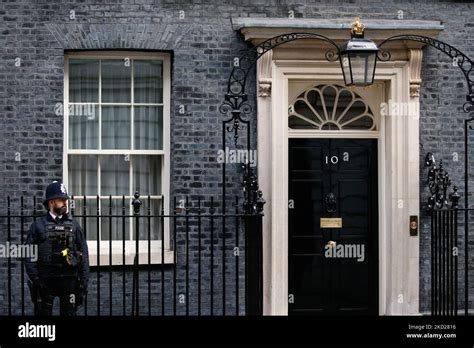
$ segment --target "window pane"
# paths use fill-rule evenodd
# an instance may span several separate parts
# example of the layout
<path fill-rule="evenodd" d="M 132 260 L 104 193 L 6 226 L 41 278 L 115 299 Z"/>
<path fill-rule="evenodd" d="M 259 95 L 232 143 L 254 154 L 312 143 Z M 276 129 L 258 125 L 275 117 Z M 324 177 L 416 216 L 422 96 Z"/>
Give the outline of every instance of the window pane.
<path fill-rule="evenodd" d="M 89 216 L 86 218 L 84 218 L 84 210 L 83 212 L 84 204 L 84 200 L 78 197 L 74 197 L 74 209 L 71 209 L 72 215 L 76 218 L 78 222 L 81 226 L 85 234 L 87 240 L 97 240 L 97 218 Z M 86 199 L 86 215 L 97 215 L 97 202 L 95 198 L 93 199 Z"/>
<path fill-rule="evenodd" d="M 134 107 L 134 149 L 142 149 L 157 150 L 163 148 L 163 117 L 162 106 L 142 106 L 138 107 Z"/>
<path fill-rule="evenodd" d="M 97 156 L 91 155 L 68 155 L 69 187 L 70 195 L 98 195 L 97 184 Z"/>
<path fill-rule="evenodd" d="M 143 217 L 138 219 L 139 237 L 140 240 L 147 240 L 150 233 L 150 240 L 157 240 L 161 239 L 162 223 L 161 218 L 157 215 L 161 214 L 161 200 L 157 199 L 150 199 L 150 205 L 147 197 L 141 196 L 142 205 L 140 209 L 141 215 Z M 132 219 L 132 223 L 133 233 L 134 240 L 136 240 L 136 219 Z M 150 217 L 150 222 L 149 224 L 148 217 L 147 217 L 149 213 Z M 148 212 L 148 207 L 150 207 L 150 212 Z M 155 218 L 151 216 L 155 215 Z"/>
<path fill-rule="evenodd" d="M 74 104 L 69 106 L 69 147 L 72 149 L 98 149 L 98 112 L 99 108 L 97 105 L 89 104 Z"/>
<path fill-rule="evenodd" d="M 131 67 L 126 65 L 125 60 L 119 59 L 117 60 L 102 60 L 101 63 L 102 85 L 102 102 L 114 102 L 129 103 L 131 100 Z"/>
<path fill-rule="evenodd" d="M 98 102 L 99 78 L 99 60 L 81 59 L 69 59 L 69 102 Z"/>
<path fill-rule="evenodd" d="M 138 191 L 142 196 L 149 195 L 161 195 L 161 156 L 132 156 L 133 164 L 133 192 Z"/>
<path fill-rule="evenodd" d="M 130 135 L 131 131 L 131 118 L 130 107 L 122 106 L 102 106 L 102 149 L 130 149 L 131 145 Z"/>
<path fill-rule="evenodd" d="M 129 195 L 129 162 L 126 156 L 120 155 L 112 155 L 110 156 L 101 156 L 100 160 L 101 170 L 101 195 Z"/>
<path fill-rule="evenodd" d="M 128 217 L 130 214 L 130 199 L 126 198 L 124 203 L 125 211 L 125 218 L 121 217 L 123 212 L 122 207 L 122 199 L 112 199 L 112 204 L 111 206 L 109 198 L 105 199 L 101 199 L 101 214 L 105 216 L 101 220 L 101 240 L 110 240 L 110 232 L 112 232 L 112 240 L 123 240 L 124 236 L 126 241 L 130 239 L 129 222 L 130 218 Z M 120 215 L 120 217 L 107 217 L 107 215 Z"/>
<path fill-rule="evenodd" d="M 134 103 L 162 103 L 163 91 L 163 69 L 161 60 L 134 60 Z"/>

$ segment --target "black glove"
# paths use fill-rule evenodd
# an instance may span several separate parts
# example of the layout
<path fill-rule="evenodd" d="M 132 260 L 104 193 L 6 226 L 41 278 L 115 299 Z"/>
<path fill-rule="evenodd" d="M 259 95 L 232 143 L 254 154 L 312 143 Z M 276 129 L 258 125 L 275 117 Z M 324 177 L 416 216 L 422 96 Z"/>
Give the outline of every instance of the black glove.
<path fill-rule="evenodd" d="M 80 285 L 83 289 L 85 293 L 86 292 L 87 294 L 88 286 L 88 279 L 80 278 Z"/>
<path fill-rule="evenodd" d="M 47 287 L 43 279 L 38 277 L 38 278 L 33 279 L 33 285 L 40 293 L 44 293 L 45 289 L 47 289 Z"/>
<path fill-rule="evenodd" d="M 84 299 L 87 295 L 87 291 L 88 283 L 86 280 L 80 279 L 79 278 L 78 285 L 76 292 L 76 304 L 77 306 L 81 306 L 83 304 L 84 300 Z"/>
<path fill-rule="evenodd" d="M 30 291 L 31 299 L 34 305 L 34 314 L 37 315 L 41 315 L 42 300 L 45 295 L 46 293 L 47 295 L 47 288 L 44 282 L 41 278 L 37 277 L 33 279 L 29 279 L 27 283 Z"/>

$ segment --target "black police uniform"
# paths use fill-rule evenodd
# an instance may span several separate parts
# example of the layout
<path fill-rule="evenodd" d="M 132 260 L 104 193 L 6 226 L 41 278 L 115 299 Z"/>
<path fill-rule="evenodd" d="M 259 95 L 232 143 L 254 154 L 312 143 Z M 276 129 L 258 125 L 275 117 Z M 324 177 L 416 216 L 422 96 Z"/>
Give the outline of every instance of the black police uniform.
<path fill-rule="evenodd" d="M 35 305 L 35 313 L 41 315 L 52 315 L 52 310 L 54 297 L 58 296 L 60 300 L 60 316 L 72 316 L 76 314 L 77 306 L 80 302 L 80 298 L 87 290 L 89 275 L 89 263 L 87 243 L 80 225 L 67 213 L 60 218 L 53 219 L 49 212 L 32 223 L 27 239 L 25 243 L 38 245 L 38 258 L 36 262 L 29 259 L 25 259 L 25 267 L 39 300 Z M 45 203 L 45 207 L 50 199 L 68 197 L 63 185 L 61 190 L 58 194 L 59 186 L 55 182 L 48 186 Z"/>

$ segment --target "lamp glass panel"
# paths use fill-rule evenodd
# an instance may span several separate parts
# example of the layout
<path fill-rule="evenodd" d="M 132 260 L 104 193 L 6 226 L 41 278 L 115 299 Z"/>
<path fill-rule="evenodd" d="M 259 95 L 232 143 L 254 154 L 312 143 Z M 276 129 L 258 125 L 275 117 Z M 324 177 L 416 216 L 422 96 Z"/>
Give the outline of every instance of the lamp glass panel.
<path fill-rule="evenodd" d="M 376 53 L 372 53 L 363 52 L 359 53 L 350 53 L 350 63 L 352 70 L 352 80 L 354 85 L 363 86 L 370 85 L 373 81 Z"/>
<path fill-rule="evenodd" d="M 350 65 L 350 59 L 349 54 L 345 54 L 341 56 L 341 65 L 344 78 L 346 85 L 352 85 L 352 81 Z"/>

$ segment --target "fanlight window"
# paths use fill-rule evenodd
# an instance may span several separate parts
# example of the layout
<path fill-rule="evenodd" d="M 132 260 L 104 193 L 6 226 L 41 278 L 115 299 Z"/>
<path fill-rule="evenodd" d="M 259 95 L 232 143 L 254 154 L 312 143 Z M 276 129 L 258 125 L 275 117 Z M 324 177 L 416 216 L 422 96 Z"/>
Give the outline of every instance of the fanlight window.
<path fill-rule="evenodd" d="M 374 115 L 367 103 L 357 94 L 347 88 L 335 85 L 320 85 L 309 88 L 298 96 L 289 107 L 289 129 L 338 130 L 376 130 L 376 124 Z"/>

